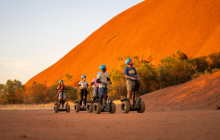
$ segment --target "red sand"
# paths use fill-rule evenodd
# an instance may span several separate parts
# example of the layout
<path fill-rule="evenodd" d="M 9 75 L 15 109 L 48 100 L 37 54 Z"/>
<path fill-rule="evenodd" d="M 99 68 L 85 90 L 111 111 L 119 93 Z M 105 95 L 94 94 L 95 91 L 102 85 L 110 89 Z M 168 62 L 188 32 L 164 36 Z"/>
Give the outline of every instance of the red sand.
<path fill-rule="evenodd" d="M 114 114 L 103 113 L 99 115 L 91 113 L 83 112 L 78 113 L 73 112 L 67 113 L 63 112 L 56 114 L 51 110 L 45 111 L 0 111 L 0 136 L 1 140 L 20 140 L 24 139 L 37 140 L 78 140 L 76 139 L 85 140 L 93 140 L 97 139 L 110 140 L 182 140 L 219 140 L 220 136 L 220 110 L 207 110 L 185 111 L 176 111 L 154 112 L 146 112 L 143 114 L 139 114 L 135 112 L 132 112 L 128 114 L 123 114 L 118 111 Z"/>
<path fill-rule="evenodd" d="M 157 64 L 163 57 L 170 55 L 178 50 L 180 50 L 187 54 L 189 57 L 193 57 L 211 54 L 209 53 L 220 51 L 220 0 L 175 0 L 177 1 L 169 0 L 147 0 L 123 12 L 108 22 L 92 34 L 85 40 L 52 66 L 35 76 L 25 84 L 29 87 L 34 81 L 47 84 L 48 86 L 52 84 L 57 83 L 59 79 L 64 79 L 66 83 L 71 84 L 79 80 L 81 75 L 83 74 L 87 75 L 89 82 L 95 76 L 101 64 L 106 64 L 109 71 L 113 68 L 117 68 L 121 65 L 121 61 L 117 61 L 118 57 L 122 57 L 130 55 L 144 56 L 146 60 L 150 55 L 153 59 L 153 63 Z M 68 81 L 64 74 L 69 74 L 73 76 L 72 81 Z"/>

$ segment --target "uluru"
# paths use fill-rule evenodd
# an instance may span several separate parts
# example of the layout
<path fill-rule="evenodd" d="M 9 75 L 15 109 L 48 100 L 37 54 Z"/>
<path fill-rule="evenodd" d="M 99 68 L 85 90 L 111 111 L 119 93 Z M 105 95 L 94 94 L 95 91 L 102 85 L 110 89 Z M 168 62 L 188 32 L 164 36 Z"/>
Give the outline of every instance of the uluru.
<path fill-rule="evenodd" d="M 196 57 L 210 54 L 211 53 L 220 51 L 220 0 L 165 0 L 146 0 L 130 8 L 116 16 L 94 32 L 80 44 L 72 49 L 72 50 L 57 62 L 32 78 L 26 83 L 26 86 L 30 86 L 34 82 L 42 83 L 49 86 L 55 83 L 60 79 L 66 79 L 66 75 L 73 76 L 73 80 L 80 80 L 80 76 L 84 74 L 87 75 L 88 80 L 91 80 L 99 70 L 99 66 L 103 64 L 107 66 L 108 72 L 114 68 L 119 68 L 122 63 L 118 59 L 119 57 L 130 56 L 140 56 L 146 59 L 151 58 L 152 63 L 158 64 L 162 58 L 170 55 L 178 50 L 182 51 L 189 57 Z M 68 83 L 71 84 L 72 81 Z"/>

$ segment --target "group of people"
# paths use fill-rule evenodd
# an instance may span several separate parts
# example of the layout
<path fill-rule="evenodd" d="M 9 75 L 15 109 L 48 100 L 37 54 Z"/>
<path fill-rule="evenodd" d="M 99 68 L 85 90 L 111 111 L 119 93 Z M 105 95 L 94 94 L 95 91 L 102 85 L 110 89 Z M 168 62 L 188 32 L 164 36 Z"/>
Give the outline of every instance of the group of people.
<path fill-rule="evenodd" d="M 93 88 L 93 101 L 96 101 L 94 100 L 99 99 L 102 105 L 104 98 L 104 101 L 107 101 L 107 97 L 108 89 L 107 84 L 111 84 L 112 83 L 107 72 L 107 69 L 105 65 L 101 65 L 100 68 L 100 72 L 97 72 L 97 77 L 93 79 L 91 85 Z M 132 59 L 128 58 L 125 62 L 127 66 L 124 70 L 124 76 L 126 80 L 127 93 L 127 97 L 130 101 L 131 94 L 133 94 L 133 89 L 135 85 L 135 80 L 139 80 L 140 78 L 136 70 L 133 66 L 133 64 Z M 84 105 L 86 105 L 87 99 L 88 90 L 89 86 L 88 82 L 86 80 L 86 75 L 82 75 L 81 78 L 82 79 L 79 83 L 78 85 L 81 90 L 80 95 L 80 104 L 82 107 L 82 101 Z M 62 79 L 61 81 L 60 79 L 57 89 L 59 91 L 58 95 L 59 103 L 65 102 L 66 97 L 65 92 L 60 92 L 66 89 L 64 84 Z"/>

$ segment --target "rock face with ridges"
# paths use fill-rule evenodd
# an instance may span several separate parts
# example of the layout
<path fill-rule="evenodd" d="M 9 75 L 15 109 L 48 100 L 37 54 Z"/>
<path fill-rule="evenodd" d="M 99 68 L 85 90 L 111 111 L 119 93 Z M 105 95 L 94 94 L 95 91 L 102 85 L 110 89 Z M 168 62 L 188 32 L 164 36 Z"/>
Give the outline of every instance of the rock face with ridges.
<path fill-rule="evenodd" d="M 80 76 L 83 74 L 87 75 L 89 81 L 95 76 L 101 64 L 106 64 L 108 69 L 119 68 L 121 61 L 118 61 L 118 57 L 129 56 L 127 55 L 134 56 L 132 55 L 143 56 L 146 60 L 148 57 L 152 58 L 152 63 L 158 64 L 163 57 L 170 55 L 178 50 L 186 53 L 188 57 L 194 57 L 211 54 L 209 53 L 220 51 L 220 0 L 160 0 L 148 0 L 140 3 L 123 12 L 112 19 L 101 27 L 57 62 L 31 79 L 26 84 L 27 86 L 31 85 L 34 81 L 45 84 L 49 86 L 54 83 L 55 83 L 60 79 L 65 79 L 66 83 L 71 84 L 76 80 L 80 80 Z M 74 76 L 71 80 L 67 80 L 66 75 L 67 74 Z"/>

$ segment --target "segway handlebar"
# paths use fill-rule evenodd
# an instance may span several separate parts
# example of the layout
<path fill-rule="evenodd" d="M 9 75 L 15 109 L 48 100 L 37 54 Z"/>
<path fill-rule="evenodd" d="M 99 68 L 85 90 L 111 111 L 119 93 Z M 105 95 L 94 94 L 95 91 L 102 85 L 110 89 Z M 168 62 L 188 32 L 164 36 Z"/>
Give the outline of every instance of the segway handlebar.
<path fill-rule="evenodd" d="M 59 91 L 67 91 L 67 89 L 63 90 L 56 90 Z"/>
<path fill-rule="evenodd" d="M 105 85 L 109 85 L 113 83 L 104 83 Z"/>

